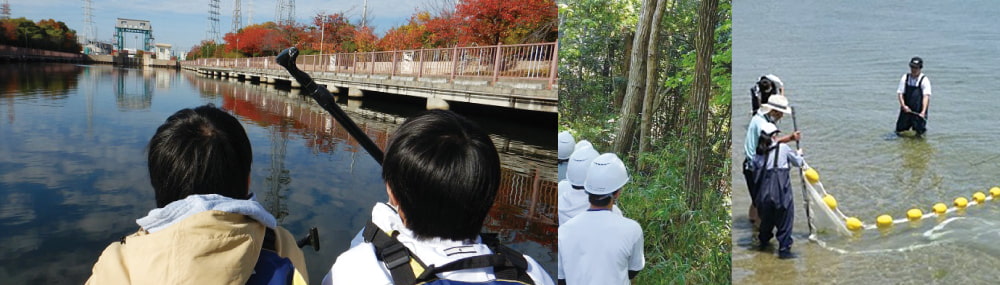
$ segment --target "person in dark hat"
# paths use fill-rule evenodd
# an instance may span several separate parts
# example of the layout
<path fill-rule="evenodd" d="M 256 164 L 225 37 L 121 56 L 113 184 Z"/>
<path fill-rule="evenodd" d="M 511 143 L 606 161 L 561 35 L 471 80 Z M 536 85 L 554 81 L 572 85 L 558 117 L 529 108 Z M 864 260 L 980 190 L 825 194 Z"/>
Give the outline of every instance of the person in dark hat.
<path fill-rule="evenodd" d="M 931 84 L 928 78 L 922 72 L 924 61 L 919 57 L 914 57 L 909 61 L 910 73 L 904 74 L 901 79 L 897 89 L 897 95 L 900 106 L 900 110 L 896 125 L 896 134 L 913 129 L 919 137 L 926 132 L 927 111 L 929 107 L 929 102 L 931 94 Z"/>

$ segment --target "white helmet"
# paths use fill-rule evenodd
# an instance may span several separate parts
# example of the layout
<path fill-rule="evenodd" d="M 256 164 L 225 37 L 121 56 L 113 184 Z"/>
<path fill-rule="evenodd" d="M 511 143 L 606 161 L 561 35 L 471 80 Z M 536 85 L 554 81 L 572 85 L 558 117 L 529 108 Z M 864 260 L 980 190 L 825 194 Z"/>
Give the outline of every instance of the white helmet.
<path fill-rule="evenodd" d="M 772 123 L 767 122 L 769 123 L 763 123 L 760 128 L 762 134 L 771 135 L 775 134 L 774 133 L 779 131 L 776 126 Z"/>
<path fill-rule="evenodd" d="M 591 164 L 594 158 L 598 157 L 599 153 L 595 149 L 588 145 L 576 150 L 570 158 L 566 170 L 566 178 L 572 185 L 583 186 L 587 177 L 587 171 Z"/>
<path fill-rule="evenodd" d="M 592 147 L 593 149 L 593 145 L 587 140 L 580 140 L 575 144 L 574 151 L 577 150 L 581 149 L 584 147 Z"/>
<path fill-rule="evenodd" d="M 612 193 L 618 190 L 626 184 L 629 180 L 628 174 L 624 164 L 614 153 L 606 153 L 599 156 L 592 161 L 591 165 L 587 171 L 587 177 L 584 185 L 586 193 L 598 195 L 604 195 Z"/>
<path fill-rule="evenodd" d="M 558 134 L 558 159 L 563 160 L 569 158 L 574 151 L 575 146 L 576 142 L 573 136 L 567 131 L 563 131 Z"/>

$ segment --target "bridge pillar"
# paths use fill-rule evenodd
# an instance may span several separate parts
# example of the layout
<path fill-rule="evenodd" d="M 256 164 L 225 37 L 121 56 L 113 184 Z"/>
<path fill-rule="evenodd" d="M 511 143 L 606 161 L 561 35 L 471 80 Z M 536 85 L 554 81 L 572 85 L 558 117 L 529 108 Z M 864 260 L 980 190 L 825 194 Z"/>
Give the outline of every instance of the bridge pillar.
<path fill-rule="evenodd" d="M 349 87 L 348 96 L 348 97 L 357 98 L 363 97 L 363 93 L 361 89 L 357 87 Z"/>
<path fill-rule="evenodd" d="M 443 110 L 447 110 L 451 107 L 450 106 L 447 101 L 437 98 L 428 98 L 426 104 L 426 109 L 428 110 L 439 109 Z"/>
<path fill-rule="evenodd" d="M 349 97 L 347 101 L 347 109 L 350 110 L 357 110 L 360 108 L 362 104 L 362 100 L 356 99 Z"/>

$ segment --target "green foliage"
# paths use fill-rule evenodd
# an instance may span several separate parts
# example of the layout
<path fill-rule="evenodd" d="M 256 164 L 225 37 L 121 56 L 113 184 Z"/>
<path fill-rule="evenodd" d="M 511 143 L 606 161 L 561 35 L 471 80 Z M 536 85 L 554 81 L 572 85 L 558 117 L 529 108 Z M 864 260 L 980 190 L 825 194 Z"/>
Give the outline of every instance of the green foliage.
<path fill-rule="evenodd" d="M 39 49 L 66 52 L 77 53 L 82 50 L 81 45 L 77 42 L 76 31 L 71 29 L 63 22 L 50 19 L 40 20 L 37 23 L 22 17 L 23 18 L 7 19 L 0 20 L 0 44 Z"/>
<path fill-rule="evenodd" d="M 631 44 L 631 36 L 638 17 L 638 0 L 616 0 L 612 1 L 590 0 L 578 0 L 559 3 L 560 23 L 559 55 L 560 59 L 560 110 L 574 110 L 563 115 L 567 121 L 578 121 L 580 115 L 593 114 L 607 119 L 610 114 L 618 112 L 609 102 L 615 101 L 617 90 L 625 86 L 628 74 L 623 61 L 629 51 L 626 47 Z"/>
<path fill-rule="evenodd" d="M 688 190 L 681 187 L 684 177 L 683 168 L 687 154 L 682 140 L 674 137 L 664 150 L 639 156 L 641 162 L 649 166 L 650 172 L 631 171 L 632 180 L 623 193 L 619 204 L 625 215 L 637 221 L 644 229 L 646 267 L 634 281 L 634 284 L 718 284 L 729 282 L 731 267 L 731 223 L 729 208 L 726 203 L 728 195 L 711 189 L 697 192 L 706 193 L 705 202 L 700 209 L 689 209 L 684 199 Z"/>
<path fill-rule="evenodd" d="M 713 172 L 703 175 L 708 189 L 683 189 L 688 148 L 686 142 L 688 107 L 686 100 L 693 82 L 696 56 L 694 47 L 699 1 L 691 0 L 669 1 L 658 30 L 660 41 L 659 77 L 656 93 L 658 104 L 652 112 L 651 147 L 647 153 L 634 154 L 637 163 L 629 164 L 632 179 L 618 203 L 627 216 L 639 222 L 644 229 L 647 266 L 637 278 L 634 284 L 717 284 L 730 282 L 731 264 L 730 211 L 728 206 L 729 184 L 729 125 L 731 98 L 731 2 L 727 0 L 718 3 L 719 21 L 715 31 L 716 41 L 712 58 L 712 96 L 709 102 L 708 142 L 711 150 L 705 157 L 705 165 Z M 610 149 L 619 113 L 619 96 L 624 95 L 628 71 L 628 56 L 641 2 L 636 0 L 623 1 L 567 0 L 559 3 L 560 21 L 560 130 L 568 130 L 578 139 L 590 140 L 600 152 Z M 704 194 L 700 208 L 690 209 L 685 200 L 690 192 Z"/>
<path fill-rule="evenodd" d="M 226 55 L 226 51 L 225 44 L 221 43 L 216 43 L 213 41 L 203 41 L 197 45 L 192 47 L 188 54 L 187 59 L 189 60 L 193 60 L 201 58 L 221 58 Z M 235 54 L 230 53 L 231 56 L 235 56 Z"/>

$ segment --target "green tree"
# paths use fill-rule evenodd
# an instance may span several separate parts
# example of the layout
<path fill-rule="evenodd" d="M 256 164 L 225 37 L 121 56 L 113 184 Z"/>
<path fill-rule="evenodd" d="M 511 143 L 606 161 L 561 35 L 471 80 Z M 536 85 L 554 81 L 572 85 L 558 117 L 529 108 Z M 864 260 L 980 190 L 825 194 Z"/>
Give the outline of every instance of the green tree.
<path fill-rule="evenodd" d="M 653 7 L 648 36 L 643 36 L 637 29 L 643 5 L 638 0 L 624 1 L 566 0 L 559 3 L 560 29 L 559 45 L 560 129 L 571 131 L 577 138 L 590 140 L 599 151 L 610 151 L 615 141 L 630 136 L 634 142 L 615 150 L 621 157 L 632 156 L 628 164 L 632 179 L 622 194 L 619 204 L 627 216 L 639 222 L 644 230 L 647 267 L 635 280 L 635 284 L 716 284 L 729 282 L 731 263 L 730 211 L 727 204 L 730 187 L 728 151 L 729 147 L 731 48 L 730 0 L 647 0 L 646 9 Z M 627 124 L 638 128 L 632 135 L 621 135 L 619 125 L 626 120 L 623 110 L 628 103 L 639 104 L 628 113 L 639 117 Z M 645 53 L 632 53 L 633 47 L 642 43 L 648 47 Z M 642 77 L 641 91 L 626 100 L 629 88 L 640 89 L 639 81 Z M 699 173 L 698 177 L 688 175 L 693 171 Z"/>

